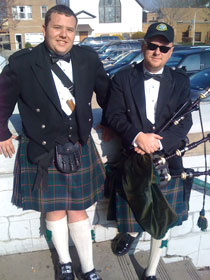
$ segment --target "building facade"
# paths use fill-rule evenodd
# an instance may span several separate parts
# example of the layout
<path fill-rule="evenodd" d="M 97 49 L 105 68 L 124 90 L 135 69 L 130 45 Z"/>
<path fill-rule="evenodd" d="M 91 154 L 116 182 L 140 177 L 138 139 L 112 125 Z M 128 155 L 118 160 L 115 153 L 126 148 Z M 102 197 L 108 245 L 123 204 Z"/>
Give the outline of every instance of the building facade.
<path fill-rule="evenodd" d="M 8 19 L 9 21 L 9 30 L 11 50 L 16 50 L 24 48 L 26 45 L 26 43 L 30 43 L 33 47 L 43 41 L 42 26 L 44 22 L 44 18 L 45 14 L 48 9 L 56 4 L 56 0 L 15 0 L 12 5 L 8 7 L 12 16 Z"/>
<path fill-rule="evenodd" d="M 142 31 L 142 15 L 143 7 L 140 1 L 132 0 L 91 0 L 91 6 L 90 1 L 84 0 L 70 0 L 70 8 L 77 14 L 78 22 L 77 35 L 75 41 L 79 42 L 85 37 L 90 36 L 109 35 L 113 35 L 118 34 L 122 35 L 126 33 L 130 34 L 134 32 Z"/>
<path fill-rule="evenodd" d="M 91 36 L 119 34 L 136 32 L 142 30 L 142 6 L 140 1 L 132 0 L 91 0 L 91 2 L 86 0 L 13 0 L 11 5 L 7 8 L 12 16 L 9 19 L 9 29 L 11 50 L 16 50 L 24 48 L 27 42 L 34 46 L 43 41 L 42 27 L 45 14 L 48 9 L 56 4 L 61 4 L 70 5 L 70 7 L 76 14 L 78 18 L 78 26 L 75 41 L 77 43 L 81 41 L 84 37 Z"/>
<path fill-rule="evenodd" d="M 175 43 L 205 43 L 210 44 L 210 12 L 209 8 L 162 8 L 159 13 L 149 12 L 144 12 L 143 21 L 143 32 L 146 32 L 147 28 L 151 23 L 156 22 L 164 21 L 170 24 L 174 27 L 175 33 Z"/>

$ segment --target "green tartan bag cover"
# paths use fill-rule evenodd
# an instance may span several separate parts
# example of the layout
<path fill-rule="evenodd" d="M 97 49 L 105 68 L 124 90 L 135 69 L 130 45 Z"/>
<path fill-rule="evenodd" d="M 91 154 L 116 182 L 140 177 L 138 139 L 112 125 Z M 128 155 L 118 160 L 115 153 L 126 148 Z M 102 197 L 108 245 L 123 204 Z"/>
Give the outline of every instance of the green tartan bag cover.
<path fill-rule="evenodd" d="M 140 155 L 135 152 L 133 152 L 126 158 L 123 165 L 122 180 L 123 188 L 125 192 L 127 200 L 129 205 L 132 210 L 136 220 L 144 230 L 150 234 L 153 238 L 158 239 L 162 239 L 165 235 L 168 230 L 169 229 L 177 224 L 178 218 L 175 212 L 169 205 L 166 199 L 162 193 L 159 187 L 159 179 L 158 175 L 153 166 L 152 157 L 148 154 Z"/>

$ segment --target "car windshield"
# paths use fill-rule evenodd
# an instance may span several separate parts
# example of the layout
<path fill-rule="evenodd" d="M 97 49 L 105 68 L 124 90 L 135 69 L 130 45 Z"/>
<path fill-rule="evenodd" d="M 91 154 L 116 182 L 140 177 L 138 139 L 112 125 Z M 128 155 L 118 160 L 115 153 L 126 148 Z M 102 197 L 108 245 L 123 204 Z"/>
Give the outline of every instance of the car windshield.
<path fill-rule="evenodd" d="M 108 44 L 109 46 L 109 43 L 108 43 L 106 43 L 97 50 L 98 54 L 102 54 L 106 49 Z"/>
<path fill-rule="evenodd" d="M 198 89 L 205 89 L 210 86 L 210 68 L 206 69 L 195 74 L 190 77 L 190 82 L 191 88 Z"/>
<path fill-rule="evenodd" d="M 184 55 L 177 52 L 173 53 L 172 54 L 166 65 L 171 67 L 172 66 L 176 66 L 181 60 L 184 56 Z"/>
<path fill-rule="evenodd" d="M 115 62 L 114 65 L 120 64 L 124 63 L 123 64 L 131 63 L 129 62 L 137 56 L 138 53 L 139 55 L 139 51 L 133 51 L 135 52 L 131 52 L 126 55 L 120 59 Z"/>

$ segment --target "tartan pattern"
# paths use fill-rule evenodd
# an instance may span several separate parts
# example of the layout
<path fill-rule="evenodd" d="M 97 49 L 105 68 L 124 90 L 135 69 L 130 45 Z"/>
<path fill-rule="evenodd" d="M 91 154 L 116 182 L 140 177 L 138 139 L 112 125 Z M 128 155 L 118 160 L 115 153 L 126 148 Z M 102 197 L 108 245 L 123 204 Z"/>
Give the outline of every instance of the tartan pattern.
<path fill-rule="evenodd" d="M 33 191 L 33 186 L 37 171 L 37 165 L 30 163 L 27 158 L 27 144 L 28 140 L 26 137 L 22 137 L 16 159 L 14 173 L 14 184 L 12 202 L 13 204 L 26 210 L 31 209 L 42 212 L 47 212 L 61 210 L 81 210 L 86 209 L 99 200 L 103 198 L 103 189 L 105 177 L 105 172 L 104 167 L 92 138 L 89 139 L 87 145 L 80 145 L 81 155 L 81 169 L 75 173 L 67 174 L 62 173 L 57 170 L 53 162 L 52 166 L 48 168 L 48 189 L 44 193 L 41 188 L 38 190 Z"/>
<path fill-rule="evenodd" d="M 184 197 L 183 182 L 181 179 L 177 178 L 178 179 L 172 179 L 169 184 L 168 184 L 160 189 L 167 200 L 169 204 L 174 210 L 178 216 L 179 222 L 175 225 L 181 225 L 183 221 L 187 220 L 188 216 L 188 201 L 184 201 Z M 116 219 L 119 232 L 142 232 L 143 230 L 140 225 L 136 221 L 134 215 L 126 200 L 125 195 L 123 190 L 117 190 L 116 195 Z"/>

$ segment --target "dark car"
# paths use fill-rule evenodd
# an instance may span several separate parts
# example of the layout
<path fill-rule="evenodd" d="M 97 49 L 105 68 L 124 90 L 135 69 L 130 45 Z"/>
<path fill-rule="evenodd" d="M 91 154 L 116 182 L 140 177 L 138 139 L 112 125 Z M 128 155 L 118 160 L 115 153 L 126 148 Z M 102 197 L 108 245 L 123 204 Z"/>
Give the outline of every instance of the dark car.
<path fill-rule="evenodd" d="M 119 37 L 117 36 L 100 36 L 98 37 L 87 37 L 82 40 L 79 44 L 81 46 L 87 46 L 91 47 L 96 50 L 98 49 L 105 44 L 112 41 L 118 41 L 119 39 Z"/>
<path fill-rule="evenodd" d="M 129 50 L 120 49 L 118 50 L 111 50 L 103 54 L 99 55 L 99 58 L 103 61 L 101 62 L 105 62 L 110 61 L 110 62 L 115 59 L 115 58 L 121 54 L 129 52 L 127 51 Z"/>
<path fill-rule="evenodd" d="M 173 68 L 181 68 L 185 70 L 189 76 L 200 71 L 201 70 L 210 67 L 210 50 L 206 50 L 205 48 L 194 48 L 196 49 L 190 48 L 192 49 L 188 49 L 181 51 L 177 51 L 173 52 L 170 58 L 167 63 L 167 65 Z"/>
<path fill-rule="evenodd" d="M 210 68 L 208 68 L 190 76 L 190 83 L 191 97 L 192 101 L 193 101 L 199 97 L 200 95 L 204 93 L 206 89 L 210 87 Z M 205 98 L 200 101 L 210 101 L 210 94 L 207 94 L 209 95 Z"/>
<path fill-rule="evenodd" d="M 111 42 L 103 46 L 97 51 L 99 55 L 101 55 L 111 50 L 121 49 L 128 50 L 132 50 L 136 49 L 140 50 L 141 46 L 141 41 L 143 40 L 119 40 L 121 41 Z"/>
<path fill-rule="evenodd" d="M 110 66 L 106 66 L 104 67 L 107 74 L 108 75 L 109 75 L 111 79 L 115 74 L 117 72 L 129 66 L 130 64 L 134 63 L 138 63 L 143 60 L 143 55 L 141 51 L 139 50 L 134 50 L 127 53 L 127 54 Z"/>

